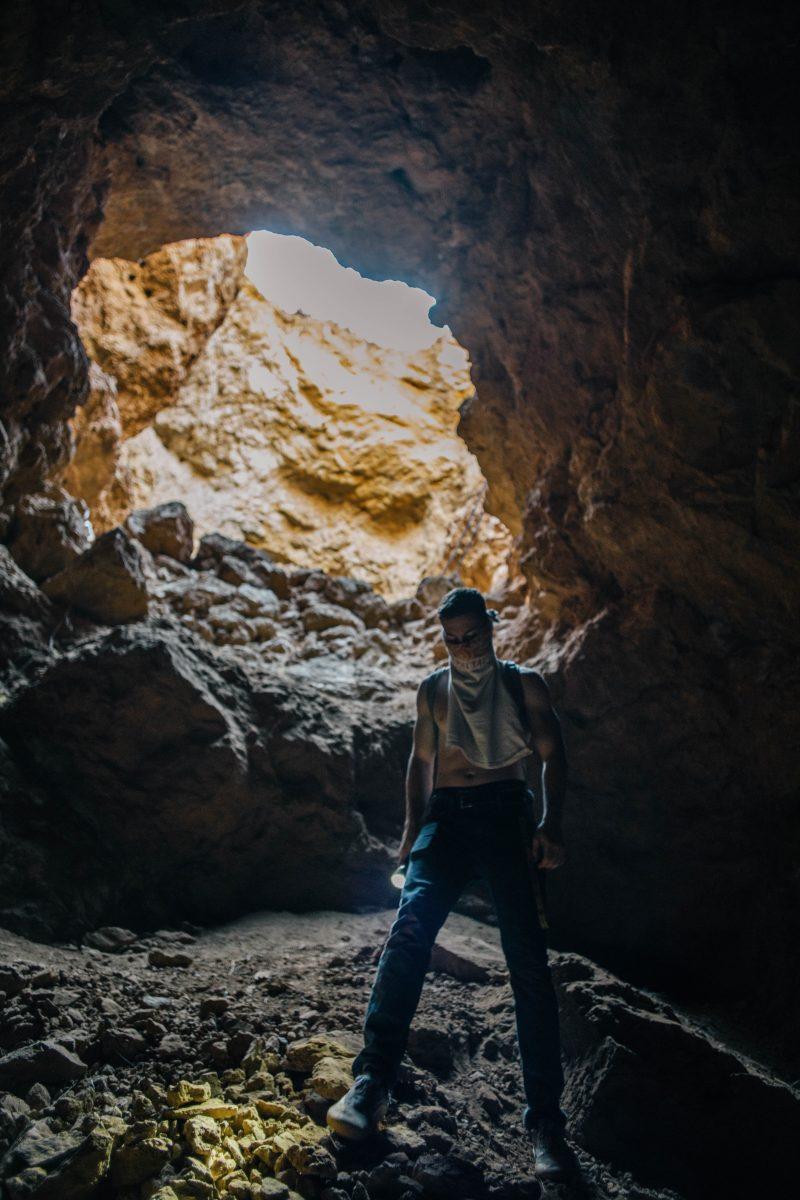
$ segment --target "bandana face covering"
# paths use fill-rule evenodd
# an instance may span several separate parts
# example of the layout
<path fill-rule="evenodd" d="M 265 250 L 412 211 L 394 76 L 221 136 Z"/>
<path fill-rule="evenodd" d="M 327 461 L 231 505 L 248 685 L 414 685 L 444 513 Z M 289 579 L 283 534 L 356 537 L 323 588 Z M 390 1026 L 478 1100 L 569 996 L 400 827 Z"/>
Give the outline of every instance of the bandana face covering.
<path fill-rule="evenodd" d="M 495 769 L 508 766 L 530 754 L 529 731 L 523 729 L 517 708 L 503 680 L 492 642 L 492 627 L 467 645 L 447 646 L 450 659 L 446 744 L 458 747 L 471 762 L 485 769 Z"/>

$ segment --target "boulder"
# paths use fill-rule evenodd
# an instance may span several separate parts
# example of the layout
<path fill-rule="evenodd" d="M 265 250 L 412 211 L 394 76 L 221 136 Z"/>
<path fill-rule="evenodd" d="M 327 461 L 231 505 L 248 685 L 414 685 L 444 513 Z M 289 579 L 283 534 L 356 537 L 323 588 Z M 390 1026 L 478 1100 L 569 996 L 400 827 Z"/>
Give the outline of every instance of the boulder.
<path fill-rule="evenodd" d="M 130 514 L 125 524 L 126 531 L 154 555 L 164 555 L 185 563 L 191 561 L 193 549 L 193 522 L 184 504 L 176 500 L 147 509 L 137 510 Z"/>
<path fill-rule="evenodd" d="M 85 1075 L 87 1066 L 78 1056 L 55 1040 L 45 1039 L 19 1047 L 0 1058 L 0 1084 L 19 1084 L 40 1082 L 57 1084 L 70 1082 Z"/>
<path fill-rule="evenodd" d="M 0 607 L 10 612 L 38 618 L 46 617 L 53 610 L 47 597 L 19 565 L 6 546 L 0 544 Z"/>
<path fill-rule="evenodd" d="M 778 1081 L 749 1060 L 730 1051 L 654 993 L 630 985 L 574 953 L 553 956 L 553 975 L 558 991 L 567 1081 L 563 1102 L 575 1139 L 595 1156 L 632 1172 L 643 1184 L 692 1197 L 715 1195 L 743 1196 L 749 1193 L 748 1178 L 742 1176 L 742 1147 L 759 1147 L 759 1183 L 765 1195 L 788 1195 L 795 1181 L 794 1142 L 800 1123 L 800 1091 Z"/>
<path fill-rule="evenodd" d="M 50 493 L 29 495 L 20 500 L 15 511 L 11 532 L 9 547 L 14 559 L 33 580 L 40 582 L 63 570 L 91 545 L 93 537 L 88 508 L 83 501 L 74 499 L 59 488 Z"/>
<path fill-rule="evenodd" d="M 121 528 L 117 527 L 100 536 L 89 549 L 64 570 L 47 580 L 44 591 L 51 599 L 61 604 L 78 609 L 102 624 L 120 624 L 141 619 L 148 614 L 148 595 L 147 574 L 149 554 Z"/>

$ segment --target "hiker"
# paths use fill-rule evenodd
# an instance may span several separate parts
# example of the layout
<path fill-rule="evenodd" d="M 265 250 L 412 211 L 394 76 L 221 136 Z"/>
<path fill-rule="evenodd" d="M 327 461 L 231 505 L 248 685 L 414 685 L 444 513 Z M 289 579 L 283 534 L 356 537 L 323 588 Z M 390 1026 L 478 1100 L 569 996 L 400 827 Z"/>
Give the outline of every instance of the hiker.
<path fill-rule="evenodd" d="M 559 1104 L 563 1088 L 558 1009 L 547 956 L 543 871 L 559 867 L 565 857 L 561 828 L 567 763 L 558 718 L 551 706 L 547 686 L 539 673 L 496 658 L 493 643 L 493 624 L 499 617 L 476 588 L 457 587 L 444 596 L 438 611 L 450 663 L 429 675 L 418 688 L 413 743 L 406 776 L 406 816 L 398 858 L 408 864 L 398 910 L 380 956 L 364 1022 L 364 1046 L 352 1063 L 354 1084 L 328 1111 L 327 1124 L 341 1137 L 357 1141 L 374 1133 L 389 1104 L 436 935 L 467 882 L 482 876 L 490 887 L 513 993 L 526 1103 L 521 1123 L 531 1136 L 537 1177 L 558 1179 L 577 1165 L 563 1135 L 567 1119 Z M 537 825 L 522 763 L 534 748 L 542 760 L 543 816 Z"/>

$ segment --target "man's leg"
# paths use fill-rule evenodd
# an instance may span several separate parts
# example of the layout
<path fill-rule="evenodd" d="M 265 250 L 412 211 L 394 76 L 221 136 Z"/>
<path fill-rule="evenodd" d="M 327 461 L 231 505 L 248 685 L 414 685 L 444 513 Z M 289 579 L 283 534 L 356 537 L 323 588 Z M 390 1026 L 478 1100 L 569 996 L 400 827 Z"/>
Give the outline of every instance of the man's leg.
<path fill-rule="evenodd" d="M 485 868 L 497 915 L 502 945 L 508 968 L 515 1004 L 517 1036 L 522 1063 L 523 1081 L 527 1104 L 523 1116 L 524 1127 L 528 1129 L 544 1118 L 549 1118 L 563 1131 L 567 1117 L 559 1105 L 564 1084 L 561 1060 L 560 1033 L 557 1000 L 548 963 L 546 935 L 540 924 L 526 850 L 533 826 L 515 810 L 498 820 L 494 836 L 487 839 L 484 856 Z"/>
<path fill-rule="evenodd" d="M 438 825 L 431 842 L 420 849 L 412 848 L 397 914 L 385 943 L 378 963 L 364 1023 L 364 1047 L 351 1064 L 354 1077 L 363 1072 L 378 1073 L 391 1088 L 395 1083 L 408 1038 L 409 1028 L 417 1007 L 435 938 L 469 876 L 464 859 L 446 827 Z M 421 829 L 418 840 L 422 845 L 427 838 Z"/>

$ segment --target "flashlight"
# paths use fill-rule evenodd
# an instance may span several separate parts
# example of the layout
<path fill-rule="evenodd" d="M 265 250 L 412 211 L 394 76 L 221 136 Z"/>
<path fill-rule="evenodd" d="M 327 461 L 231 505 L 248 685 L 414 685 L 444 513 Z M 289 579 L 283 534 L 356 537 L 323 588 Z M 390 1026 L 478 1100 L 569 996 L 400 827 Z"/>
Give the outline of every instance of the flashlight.
<path fill-rule="evenodd" d="M 405 858 L 394 870 L 390 878 L 391 884 L 400 890 L 404 885 L 408 862 L 408 858 Z"/>

